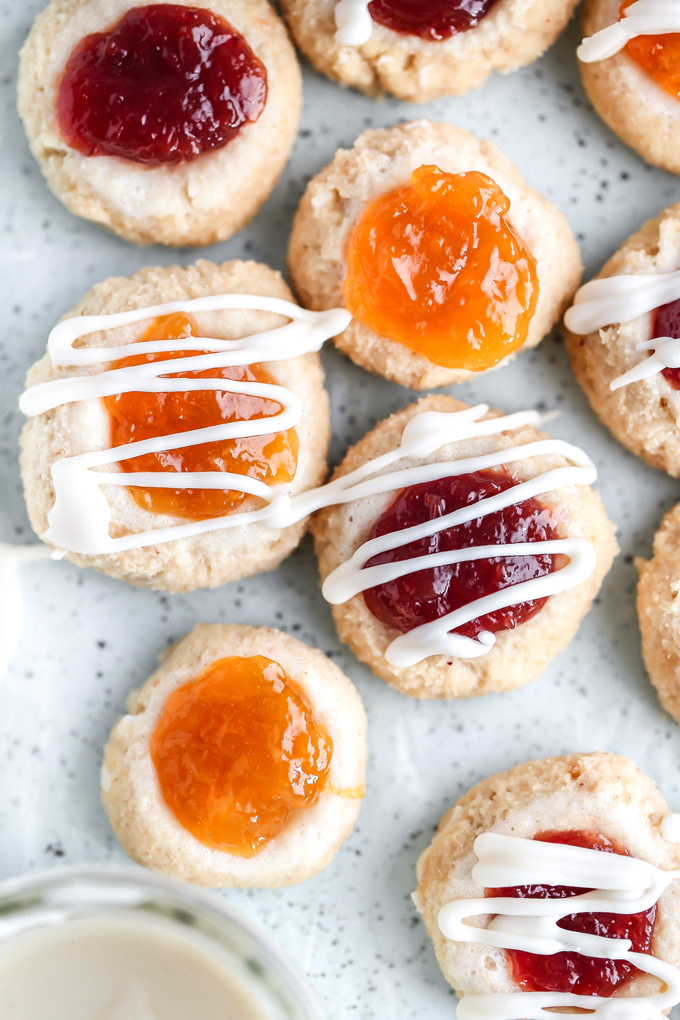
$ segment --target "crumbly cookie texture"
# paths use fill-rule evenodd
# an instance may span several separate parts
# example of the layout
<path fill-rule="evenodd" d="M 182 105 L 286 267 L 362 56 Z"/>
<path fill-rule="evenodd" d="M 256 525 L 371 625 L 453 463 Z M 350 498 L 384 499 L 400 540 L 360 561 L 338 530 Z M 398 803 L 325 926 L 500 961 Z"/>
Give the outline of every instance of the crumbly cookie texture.
<path fill-rule="evenodd" d="M 493 71 L 508 73 L 533 62 L 555 41 L 570 19 L 578 0 L 501 0 L 476 28 L 441 41 L 432 41 L 396 32 L 375 22 L 370 40 L 359 47 L 343 46 L 335 40 L 334 0 L 282 0 L 282 7 L 296 42 L 317 70 L 347 86 L 354 87 L 372 96 L 387 92 L 407 101 L 425 102 L 450 94 L 461 95 L 481 86 Z"/>
<path fill-rule="evenodd" d="M 680 173 L 680 101 L 674 98 L 643 68 L 623 50 L 607 60 L 580 65 L 584 87 L 595 109 L 612 130 L 647 161 L 674 173 Z M 583 37 L 588 37 L 619 20 L 620 0 L 585 0 L 582 24 Z"/>
<path fill-rule="evenodd" d="M 267 71 L 268 101 L 257 122 L 245 126 L 231 142 L 192 161 L 172 166 L 143 166 L 132 161 L 106 156 L 88 157 L 69 147 L 61 134 L 57 114 L 58 91 L 63 71 L 73 49 L 85 35 L 111 29 L 130 9 L 140 6 L 139 0 L 53 0 L 36 19 L 21 54 L 18 88 L 19 109 L 32 151 L 53 193 L 75 214 L 98 223 L 130 241 L 142 244 L 203 246 L 227 239 L 249 222 L 272 191 L 288 159 L 296 137 L 301 109 L 301 76 L 296 56 L 283 24 L 266 0 L 172 0 L 180 5 L 203 7 L 224 19 L 242 34 Z"/>
<path fill-rule="evenodd" d="M 431 936 L 442 972 L 459 995 L 516 992 L 506 951 L 493 947 L 448 941 L 440 932 L 436 918 L 442 906 L 455 899 L 482 897 L 484 892 L 473 880 L 470 873 L 477 859 L 472 846 L 477 836 L 488 831 L 528 838 L 545 831 L 592 830 L 606 836 L 635 856 L 667 871 L 680 867 L 680 848 L 663 838 L 659 825 L 670 810 L 652 781 L 629 760 L 614 754 L 597 752 L 545 759 L 522 764 L 484 780 L 458 801 L 441 820 L 436 836 L 420 858 L 417 866 L 418 884 L 414 899 Z M 671 884 L 660 898 L 653 943 L 654 956 L 680 966 L 680 889 L 677 882 Z M 647 994 L 659 988 L 654 978 L 643 975 L 628 982 L 621 994 L 625 996 Z M 489 916 L 474 921 L 482 927 L 488 925 Z"/>
<path fill-rule="evenodd" d="M 563 329 L 574 371 L 596 414 L 622 444 L 645 461 L 675 477 L 680 477 L 680 391 L 673 389 L 661 373 L 611 392 L 610 384 L 643 360 L 646 354 L 637 350 L 637 345 L 652 338 L 653 312 L 627 322 L 610 326 L 585 336 L 577 336 Z M 680 202 L 666 209 L 656 218 L 645 223 L 602 268 L 596 279 L 619 275 L 665 273 L 680 269 Z"/>
<path fill-rule="evenodd" d="M 274 568 L 297 546 L 306 530 L 306 520 L 284 529 L 265 528 L 257 523 L 228 528 L 164 544 L 113 554 L 85 556 L 69 552 L 66 558 L 79 565 L 92 567 L 135 585 L 180 592 L 214 587 Z M 259 263 L 235 261 L 217 265 L 201 259 L 188 269 L 177 267 L 144 269 L 127 278 L 112 278 L 94 287 L 68 315 L 106 314 L 213 294 L 234 293 L 265 295 L 294 300 L 279 273 Z M 45 533 L 54 495 L 50 469 L 57 459 L 110 447 L 110 419 L 102 401 L 95 399 L 65 405 L 29 420 L 22 431 L 20 463 L 30 522 L 39 536 Z M 296 428 L 299 440 L 297 473 L 287 489 L 291 493 L 301 492 L 323 482 L 330 431 L 330 410 L 319 356 L 315 353 L 265 366 L 274 382 L 289 388 L 301 399 L 302 417 Z M 234 340 L 285 324 L 283 316 L 247 310 L 195 314 L 198 329 L 205 335 Z M 143 511 L 122 485 L 105 488 L 112 514 L 111 535 L 117 536 L 175 525 L 179 519 Z M 148 321 L 95 334 L 83 339 L 91 346 L 110 346 L 137 341 L 148 327 Z M 47 353 L 28 373 L 27 386 L 84 371 L 54 368 Z M 237 513 L 254 507 L 257 501 L 247 498 L 237 509 Z"/>
<path fill-rule="evenodd" d="M 292 282 L 304 306 L 318 310 L 344 305 L 343 287 L 347 272 L 346 251 L 353 232 L 368 204 L 382 194 L 409 184 L 414 170 L 423 165 L 435 164 L 445 172 L 483 171 L 496 181 L 512 203 L 507 217 L 536 258 L 540 286 L 538 302 L 523 349 L 535 347 L 559 319 L 580 281 L 582 268 L 579 250 L 565 217 L 555 207 L 527 185 L 516 167 L 488 141 L 482 141 L 450 124 L 419 120 L 392 128 L 367 131 L 358 138 L 351 150 L 339 150 L 332 162 L 309 183 L 295 218 L 288 256 Z M 419 353 L 373 332 L 355 319 L 335 340 L 336 345 L 358 365 L 400 384 L 419 390 L 462 382 L 482 374 L 438 366 Z"/>
<path fill-rule="evenodd" d="M 387 647 L 400 633 L 380 621 L 368 610 L 362 593 L 332 610 L 339 636 L 374 673 L 404 693 L 422 699 L 467 697 L 514 689 L 537 678 L 561 650 L 569 643 L 597 594 L 617 552 L 615 530 L 597 493 L 587 486 L 575 486 L 542 495 L 539 501 L 549 508 L 560 537 L 584 538 L 593 543 L 597 557 L 596 569 L 589 579 L 578 587 L 551 597 L 537 615 L 513 630 L 498 632 L 496 643 L 487 654 L 469 661 L 434 655 L 409 668 L 395 668 L 384 658 Z M 385 494 L 326 509 L 315 515 L 311 527 L 314 536 L 322 580 L 340 564 L 346 562 L 367 539 L 374 522 L 390 506 L 394 495 Z M 469 406 L 448 396 L 430 396 L 386 419 L 349 451 L 333 477 L 344 475 L 377 456 L 397 447 L 406 423 L 421 411 L 455 412 Z M 403 461 L 405 466 L 468 458 L 547 437 L 528 426 L 510 433 L 459 442 L 442 448 L 426 460 Z M 520 482 L 566 463 L 562 458 L 543 456 L 513 463 L 508 470 Z"/>
<path fill-rule="evenodd" d="M 279 631 L 270 628 L 225 624 L 201 624 L 165 655 L 158 669 L 140 691 L 131 692 L 127 713 L 114 726 L 104 753 L 101 777 L 101 796 L 113 828 L 124 849 L 136 861 L 152 869 L 204 886 L 276 887 L 303 882 L 325 868 L 350 833 L 359 815 L 365 776 L 366 748 L 366 716 L 358 693 L 348 678 L 324 654 Z M 275 660 L 303 690 L 312 704 L 318 722 L 334 740 L 329 783 L 317 803 L 290 818 L 284 830 L 251 859 L 205 847 L 182 826 L 165 803 L 150 754 L 150 740 L 171 692 L 199 677 L 214 662 L 228 656 L 250 657 L 258 655 Z"/>
<path fill-rule="evenodd" d="M 642 638 L 642 649 L 645 665 L 663 706 L 680 724 L 680 504 L 677 504 L 663 519 L 654 540 L 654 551 L 651 561 L 638 560 L 640 575 L 637 598 L 638 615 Z"/>

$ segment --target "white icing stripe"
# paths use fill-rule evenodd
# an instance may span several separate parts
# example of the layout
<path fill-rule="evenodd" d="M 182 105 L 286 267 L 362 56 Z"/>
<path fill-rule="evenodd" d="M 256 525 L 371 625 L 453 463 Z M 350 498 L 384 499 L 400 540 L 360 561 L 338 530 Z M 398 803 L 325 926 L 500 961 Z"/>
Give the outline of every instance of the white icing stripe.
<path fill-rule="evenodd" d="M 604 28 L 592 36 L 585 39 L 577 49 L 577 56 L 584 63 L 596 62 L 610 58 L 623 50 L 629 41 L 640 36 L 680 33 L 680 6 L 676 0 L 638 0 L 624 11 L 624 16 L 617 22 Z"/>
<path fill-rule="evenodd" d="M 613 325 L 628 322 L 647 314 L 668 303 L 680 299 L 680 271 L 658 274 L 633 274 L 608 277 L 591 281 L 579 289 L 574 298 L 573 306 L 564 315 L 565 326 L 575 335 L 587 335 Z M 666 368 L 680 368 L 680 339 L 660 336 L 638 344 L 636 350 L 653 354 L 610 383 L 610 390 L 615 391 L 632 383 L 653 377 Z"/>
<path fill-rule="evenodd" d="M 637 858 L 488 832 L 478 836 L 473 847 L 478 859 L 471 872 L 473 881 L 487 890 L 535 884 L 592 888 L 592 892 L 568 898 L 532 899 L 494 896 L 455 900 L 444 905 L 437 918 L 442 935 L 454 942 L 473 943 L 542 955 L 571 951 L 590 958 L 626 960 L 643 972 L 659 979 L 663 989 L 650 995 L 609 998 L 552 992 L 519 992 L 463 996 L 457 1009 L 458 1020 L 547 1020 L 556 1008 L 586 1009 L 602 1020 L 662 1020 L 664 1012 L 680 1001 L 680 971 L 674 966 L 651 955 L 633 952 L 630 941 L 568 931 L 557 924 L 562 918 L 577 913 L 633 914 L 651 909 L 672 881 L 680 878 L 680 870 L 665 871 Z M 676 831 L 680 819 L 669 815 L 661 829 Z M 485 927 L 474 926 L 469 920 L 491 916 Z"/>
<path fill-rule="evenodd" d="M 373 27 L 372 19 L 368 9 L 371 0 L 337 0 L 334 10 L 334 15 L 336 28 L 335 39 L 340 45 L 356 47 L 364 44 L 371 38 Z"/>

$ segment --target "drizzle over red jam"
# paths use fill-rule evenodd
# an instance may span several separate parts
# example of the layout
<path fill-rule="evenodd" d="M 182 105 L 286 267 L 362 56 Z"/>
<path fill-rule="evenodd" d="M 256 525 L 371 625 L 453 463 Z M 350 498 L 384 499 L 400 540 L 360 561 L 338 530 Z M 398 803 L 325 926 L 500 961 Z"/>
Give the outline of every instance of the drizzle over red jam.
<path fill-rule="evenodd" d="M 403 632 L 440 618 L 473 601 L 506 587 L 546 575 L 556 569 L 556 556 L 537 555 L 488 559 L 422 570 L 366 591 L 364 597 L 369 610 L 382 622 Z M 398 561 L 437 552 L 484 545 L 546 541 L 558 538 L 548 510 L 535 499 L 529 499 L 458 526 L 373 557 L 366 566 Z M 374 524 L 370 538 L 400 531 L 442 516 L 513 487 L 517 482 L 504 471 L 471 473 L 416 485 L 403 490 L 389 508 Z M 548 599 L 542 598 L 511 606 L 483 616 L 457 628 L 455 632 L 471 638 L 483 631 L 496 632 L 513 628 L 535 616 Z"/>
<path fill-rule="evenodd" d="M 656 309 L 653 326 L 653 338 L 668 337 L 675 339 L 680 339 L 680 300 L 676 300 Z M 662 375 L 674 389 L 680 390 L 680 369 L 667 368 L 662 371 Z"/>
<path fill-rule="evenodd" d="M 152 165 L 183 163 L 227 144 L 246 124 L 258 120 L 266 102 L 267 82 L 266 70 L 241 35 L 224 20 L 204 9 L 168 4 L 134 7 L 108 32 L 95 33 L 82 39 L 70 56 L 59 88 L 58 115 L 62 133 L 69 145 L 87 156 L 108 155 Z"/>
<path fill-rule="evenodd" d="M 402 34 L 415 35 L 431 41 L 440 41 L 448 38 L 457 33 L 464 32 L 477 26 L 496 4 L 499 0 L 429 0 L 425 3 L 421 0 L 372 0 L 369 6 L 370 15 L 374 21 Z"/>
<path fill-rule="evenodd" d="M 600 960 L 569 952 L 558 953 L 551 956 L 542 956 L 508 949 L 514 979 L 525 991 L 548 991 L 609 997 L 626 982 L 641 972 L 627 961 Z M 615 939 L 630 939 L 634 952 L 651 953 L 657 908 L 655 904 L 647 911 L 631 915 L 601 913 L 569 915 L 558 921 L 558 926 L 564 929 Z M 618 847 L 604 835 L 590 831 L 543 832 L 533 838 L 541 841 L 590 848 L 598 851 L 627 855 L 627 851 Z M 592 890 L 584 888 L 532 885 L 528 886 L 488 890 L 486 895 L 537 899 L 572 897 Z"/>

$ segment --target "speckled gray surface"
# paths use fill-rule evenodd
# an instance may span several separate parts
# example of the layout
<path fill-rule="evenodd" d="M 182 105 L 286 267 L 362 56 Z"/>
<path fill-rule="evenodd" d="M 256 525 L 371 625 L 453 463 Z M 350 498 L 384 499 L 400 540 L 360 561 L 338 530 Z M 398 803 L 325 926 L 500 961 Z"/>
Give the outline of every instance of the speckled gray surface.
<path fill-rule="evenodd" d="M 309 540 L 275 573 L 212 592 L 170 597 L 145 591 L 63 564 L 35 564 L 24 571 L 26 607 L 21 647 L 0 690 L 0 877 L 51 865 L 89 861 L 124 861 L 98 799 L 98 773 L 102 746 L 130 688 L 144 681 L 160 652 L 201 620 L 277 625 L 326 651 L 356 681 L 371 719 L 368 795 L 356 830 L 325 874 L 297 889 L 274 892 L 228 892 L 225 897 L 272 931 L 311 978 L 334 1020 L 346 1017 L 445 1020 L 453 1015 L 453 997 L 437 968 L 428 938 L 410 902 L 415 862 L 444 810 L 473 783 L 519 761 L 552 754 L 603 748 L 630 755 L 655 779 L 671 803 L 680 807 L 680 728 L 662 713 L 642 667 L 634 604 L 635 556 L 648 556 L 659 518 L 680 497 L 680 486 L 627 454 L 595 420 L 573 378 L 563 346 L 555 336 L 536 351 L 471 386 L 455 388 L 456 395 L 516 410 L 535 403 L 562 411 L 551 431 L 583 445 L 599 464 L 601 493 L 620 531 L 622 550 L 597 604 L 571 646 L 537 683 L 517 692 L 463 703 L 421 704 L 405 699 L 374 678 L 337 642 L 329 610 L 319 598 L 314 558 Z M 680 180 L 645 166 L 602 125 L 584 97 L 575 63 L 576 25 L 538 64 L 466 97 L 413 108 L 394 101 L 374 103 L 307 72 L 305 115 L 293 159 L 278 189 L 256 221 L 239 238 L 201 253 L 218 260 L 247 255 L 282 269 L 291 217 L 307 179 L 362 130 L 424 115 L 446 119 L 490 137 L 518 163 L 530 182 L 562 207 L 578 235 L 588 271 L 594 271 L 641 221 L 680 197 Z M 0 333 L 0 541 L 31 541 L 16 461 L 20 417 L 15 407 L 27 367 L 42 353 L 50 327 L 94 282 L 150 264 L 191 263 L 193 253 L 135 248 L 69 215 L 48 191 L 30 154 L 15 110 L 16 53 L 42 0 L 0 3 L 2 42 L 2 329 Z M 410 392 L 368 375 L 331 350 L 324 354 L 334 413 L 333 462 L 382 417 L 411 401 Z"/>

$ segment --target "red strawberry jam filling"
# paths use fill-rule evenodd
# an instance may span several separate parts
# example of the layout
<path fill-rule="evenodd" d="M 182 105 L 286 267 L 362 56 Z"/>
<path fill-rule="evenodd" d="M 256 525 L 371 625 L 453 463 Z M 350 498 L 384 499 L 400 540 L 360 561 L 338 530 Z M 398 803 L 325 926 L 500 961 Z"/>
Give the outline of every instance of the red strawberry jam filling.
<path fill-rule="evenodd" d="M 680 300 L 676 300 L 656 309 L 653 325 L 653 338 L 668 337 L 675 339 L 680 339 Z M 667 368 L 662 371 L 662 375 L 674 389 L 680 389 L 680 369 Z"/>
<path fill-rule="evenodd" d="M 59 88 L 58 115 L 62 134 L 69 145 L 87 156 L 112 155 L 144 164 L 157 165 L 186 162 L 225 145 L 247 124 L 258 120 L 267 98 L 267 71 L 240 34 L 225 21 L 204 9 L 168 4 L 135 7 L 108 31 L 84 37 L 70 56 Z"/>
<path fill-rule="evenodd" d="M 431 41 L 440 41 L 448 38 L 457 33 L 464 32 L 477 26 L 496 4 L 499 0 L 427 0 L 374 0 L 369 6 L 369 11 L 374 21 L 402 34 L 415 35 Z"/>
<path fill-rule="evenodd" d="M 534 992 L 547 991 L 609 997 L 626 982 L 641 972 L 626 960 L 595 959 L 572 952 L 565 952 L 543 956 L 508 949 L 514 980 L 525 990 Z M 655 904 L 647 911 L 631 915 L 601 913 L 568 915 L 558 921 L 558 928 L 614 939 L 629 939 L 634 952 L 651 953 L 657 908 Z M 591 831 L 543 832 L 534 838 L 541 841 L 590 848 L 598 851 L 627 855 L 627 851 L 617 846 L 605 836 Z M 535 899 L 556 898 L 567 898 L 591 891 L 590 889 L 558 886 L 531 885 L 527 886 L 488 890 L 486 895 Z"/>
<path fill-rule="evenodd" d="M 382 622 L 403 632 L 440 618 L 476 600 L 504 588 L 548 574 L 556 568 L 556 557 L 549 555 L 527 555 L 481 560 L 422 570 L 365 591 L 364 597 L 369 610 Z M 558 538 L 548 510 L 535 499 L 528 499 L 456 527 L 437 532 L 432 536 L 378 555 L 369 560 L 367 566 L 393 562 L 433 553 L 485 545 L 546 541 Z M 471 473 L 416 485 L 403 490 L 389 508 L 374 524 L 369 538 L 397 532 L 445 515 L 511 488 L 518 483 L 504 471 Z M 537 614 L 548 599 L 542 597 L 490 613 L 456 628 L 456 633 L 473 638 L 483 631 L 496 632 L 514 628 Z"/>

